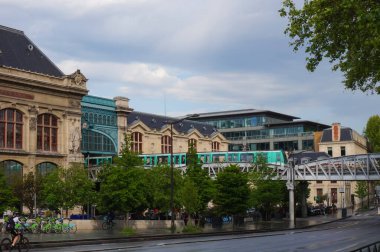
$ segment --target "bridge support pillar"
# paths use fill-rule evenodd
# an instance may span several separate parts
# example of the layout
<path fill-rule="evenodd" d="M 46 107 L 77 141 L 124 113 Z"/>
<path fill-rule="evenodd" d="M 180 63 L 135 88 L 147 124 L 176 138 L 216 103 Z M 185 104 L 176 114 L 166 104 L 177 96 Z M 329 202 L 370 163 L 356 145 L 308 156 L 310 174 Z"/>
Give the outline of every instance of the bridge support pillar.
<path fill-rule="evenodd" d="M 295 228 L 295 208 L 294 191 L 294 184 L 288 181 L 286 185 L 287 185 L 287 189 L 289 190 L 289 228 Z"/>

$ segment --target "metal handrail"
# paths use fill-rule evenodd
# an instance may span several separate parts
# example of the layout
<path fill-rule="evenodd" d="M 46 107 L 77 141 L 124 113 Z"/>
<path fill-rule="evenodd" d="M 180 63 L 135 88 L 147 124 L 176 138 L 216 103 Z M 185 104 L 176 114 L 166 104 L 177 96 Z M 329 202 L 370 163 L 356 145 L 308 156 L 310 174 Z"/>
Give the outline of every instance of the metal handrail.
<path fill-rule="evenodd" d="M 350 251 L 351 252 L 379 252 L 380 250 L 380 241 L 379 241 L 372 243 L 368 245 L 363 246 L 363 247 Z"/>

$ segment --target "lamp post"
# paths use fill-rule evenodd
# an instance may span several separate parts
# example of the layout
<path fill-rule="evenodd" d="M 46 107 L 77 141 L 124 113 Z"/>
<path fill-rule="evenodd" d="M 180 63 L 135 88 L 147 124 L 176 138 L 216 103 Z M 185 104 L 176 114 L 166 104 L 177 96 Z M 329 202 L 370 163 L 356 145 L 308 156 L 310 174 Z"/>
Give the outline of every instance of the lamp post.
<path fill-rule="evenodd" d="M 174 121 L 167 121 L 164 123 L 169 124 L 170 124 L 170 170 L 170 199 L 171 219 L 171 231 L 173 234 L 175 230 L 174 213 L 174 168 L 173 147 L 173 125 L 174 125 L 183 121 L 187 119 L 194 118 L 200 116 L 197 114 L 191 114 L 181 119 Z"/>

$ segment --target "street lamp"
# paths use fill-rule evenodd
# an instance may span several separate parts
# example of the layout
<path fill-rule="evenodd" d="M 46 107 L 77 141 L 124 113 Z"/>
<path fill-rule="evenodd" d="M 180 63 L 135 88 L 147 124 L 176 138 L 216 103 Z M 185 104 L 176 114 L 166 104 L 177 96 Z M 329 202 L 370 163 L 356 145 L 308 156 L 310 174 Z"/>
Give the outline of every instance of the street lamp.
<path fill-rule="evenodd" d="M 183 121 L 187 119 L 194 118 L 200 116 L 197 114 L 190 114 L 185 117 L 178 120 L 172 121 L 165 121 L 166 124 L 170 124 L 170 144 L 171 142 L 170 151 L 170 166 L 171 170 L 170 177 L 170 199 L 171 217 L 171 231 L 173 234 L 175 230 L 174 215 L 174 172 L 173 143 L 173 125 L 174 125 Z"/>
<path fill-rule="evenodd" d="M 287 188 L 289 191 L 289 212 L 290 228 L 294 228 L 295 226 L 295 212 L 294 203 L 295 205 L 294 198 L 294 190 L 295 166 L 295 157 L 293 154 L 290 161 L 290 157 L 288 160 L 289 171 L 288 174 L 288 180 L 286 184 Z"/>

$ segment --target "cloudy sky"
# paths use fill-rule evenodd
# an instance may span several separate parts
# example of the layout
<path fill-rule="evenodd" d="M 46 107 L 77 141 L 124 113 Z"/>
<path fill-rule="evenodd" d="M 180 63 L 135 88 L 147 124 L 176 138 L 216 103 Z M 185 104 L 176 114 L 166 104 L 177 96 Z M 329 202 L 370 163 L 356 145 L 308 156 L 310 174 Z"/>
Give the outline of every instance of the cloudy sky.
<path fill-rule="evenodd" d="M 107 97 L 124 96 L 129 98 L 131 107 L 138 111 L 171 116 L 177 116 L 186 114 L 251 108 L 271 110 L 326 124 L 338 122 L 361 133 L 369 117 L 380 113 L 380 96 L 344 90 L 341 73 L 331 71 L 328 62 L 323 63 L 313 74 L 305 70 L 305 56 L 303 52 L 294 53 L 289 46 L 289 39 L 283 34 L 287 21 L 278 15 L 282 1 L 253 0 L 77 0 L 0 0 L 0 24 L 21 30 L 67 75 L 79 68 L 88 79 L 89 95 Z"/>

